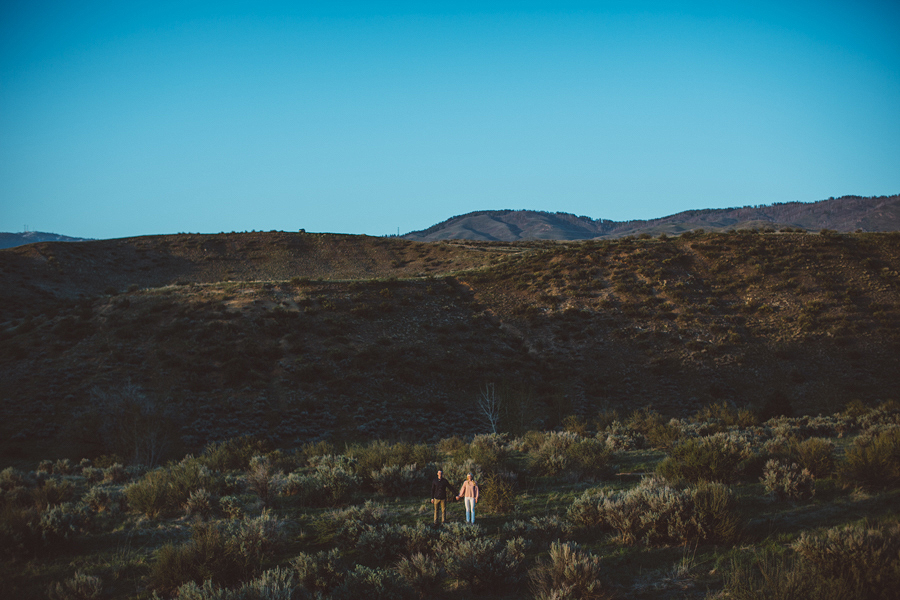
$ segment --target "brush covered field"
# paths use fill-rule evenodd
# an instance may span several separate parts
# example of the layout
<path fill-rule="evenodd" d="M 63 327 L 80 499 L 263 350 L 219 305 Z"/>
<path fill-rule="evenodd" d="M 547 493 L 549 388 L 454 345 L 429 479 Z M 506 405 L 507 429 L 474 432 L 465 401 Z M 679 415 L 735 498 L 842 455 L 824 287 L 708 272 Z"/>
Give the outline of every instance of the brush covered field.
<path fill-rule="evenodd" d="M 45 460 L 29 472 L 10 467 L 0 472 L 4 588 L 11 598 L 97 598 L 449 598 L 463 593 L 470 598 L 892 598 L 900 585 L 900 410 L 894 401 L 873 409 L 853 401 L 841 414 L 815 417 L 775 417 L 761 424 L 753 413 L 719 404 L 706 407 L 691 418 L 670 420 L 647 408 L 624 416 L 608 411 L 589 421 L 572 416 L 559 431 L 479 435 L 469 440 L 451 436 L 433 444 L 374 441 L 337 448 L 325 442 L 278 450 L 258 438 L 242 437 L 208 445 L 201 453 L 152 468 L 91 461 Z M 471 471 L 481 486 L 475 525 L 464 524 L 461 503 L 449 503 L 447 524 L 434 525 L 429 483 L 439 467 L 455 486 Z"/>
<path fill-rule="evenodd" d="M 168 236 L 72 244 L 46 243 L 0 251 L 0 465 L 2 588 L 20 598 L 399 598 L 469 596 L 476 598 L 753 597 L 890 598 L 898 586 L 900 430 L 895 397 L 900 369 L 900 239 L 899 235 L 741 231 L 570 243 L 416 242 L 348 236 L 272 233 Z M 439 465 L 456 486 L 472 470 L 482 487 L 476 527 L 465 526 L 462 504 L 450 505 L 451 523 L 433 528 L 428 484 Z M 488 388 L 498 401 L 494 433 L 477 401 Z"/>

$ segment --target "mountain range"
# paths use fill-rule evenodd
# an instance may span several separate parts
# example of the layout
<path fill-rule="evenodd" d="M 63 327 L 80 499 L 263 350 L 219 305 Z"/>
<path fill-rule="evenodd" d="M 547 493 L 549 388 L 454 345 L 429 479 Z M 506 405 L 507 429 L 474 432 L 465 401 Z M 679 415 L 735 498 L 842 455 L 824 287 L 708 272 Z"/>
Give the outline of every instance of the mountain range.
<path fill-rule="evenodd" d="M 416 241 L 436 241 L 452 239 L 466 239 L 484 241 L 556 240 L 604 239 L 644 234 L 655 235 L 674 235 L 693 230 L 722 231 L 752 229 L 801 229 L 807 231 L 832 230 L 840 232 L 856 232 L 897 231 L 900 227 L 900 195 L 873 197 L 846 196 L 810 203 L 795 202 L 734 208 L 691 210 L 652 220 L 615 221 L 565 213 L 524 210 L 502 210 L 478 211 L 454 217 L 426 229 L 405 234 L 403 238 Z"/>
<path fill-rule="evenodd" d="M 14 247 L 39 242 L 48 242 L 53 241 L 72 242 L 87 241 L 83 238 L 77 238 L 51 233 L 32 231 L 17 233 L 0 232 L 0 249 Z"/>

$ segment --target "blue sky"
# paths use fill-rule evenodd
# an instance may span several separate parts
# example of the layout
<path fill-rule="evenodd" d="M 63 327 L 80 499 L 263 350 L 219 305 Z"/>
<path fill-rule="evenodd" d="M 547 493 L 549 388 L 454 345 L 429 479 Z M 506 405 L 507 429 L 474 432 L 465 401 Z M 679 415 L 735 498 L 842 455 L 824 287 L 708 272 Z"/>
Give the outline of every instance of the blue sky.
<path fill-rule="evenodd" d="M 7 2 L 0 3 L 0 231 L 40 230 L 81 237 L 108 238 L 162 233 L 300 229 L 378 235 L 417 230 L 468 211 L 506 208 L 560 211 L 613 220 L 660 217 L 689 209 L 818 200 L 848 194 L 900 194 L 900 9 L 896 2 L 708 2 L 330 3 L 208 2 Z"/>

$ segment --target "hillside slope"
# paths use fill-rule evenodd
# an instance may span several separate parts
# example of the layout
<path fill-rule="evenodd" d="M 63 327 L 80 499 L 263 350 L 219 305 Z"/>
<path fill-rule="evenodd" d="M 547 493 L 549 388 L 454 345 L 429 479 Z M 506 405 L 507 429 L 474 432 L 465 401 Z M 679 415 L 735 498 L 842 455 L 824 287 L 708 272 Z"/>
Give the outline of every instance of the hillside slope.
<path fill-rule="evenodd" d="M 722 401 L 770 412 L 832 412 L 853 398 L 867 403 L 895 398 L 900 364 L 900 234 L 773 234 L 687 234 L 678 238 L 560 243 L 416 243 L 398 239 L 271 233 L 228 236 L 171 236 L 76 244 L 40 244 L 0 252 L 0 300 L 5 308 L 0 329 L 0 457 L 32 457 L 51 446 L 74 457 L 109 452 L 103 425 L 129 413 L 165 427 L 174 451 L 190 451 L 211 440 L 254 433 L 288 446 L 326 438 L 336 441 L 372 437 L 428 440 L 485 430 L 473 401 L 485 384 L 494 383 L 504 402 L 502 428 L 516 432 L 557 425 L 570 413 L 590 417 L 605 409 L 650 406 L 672 415 L 688 414 L 709 403 Z"/>

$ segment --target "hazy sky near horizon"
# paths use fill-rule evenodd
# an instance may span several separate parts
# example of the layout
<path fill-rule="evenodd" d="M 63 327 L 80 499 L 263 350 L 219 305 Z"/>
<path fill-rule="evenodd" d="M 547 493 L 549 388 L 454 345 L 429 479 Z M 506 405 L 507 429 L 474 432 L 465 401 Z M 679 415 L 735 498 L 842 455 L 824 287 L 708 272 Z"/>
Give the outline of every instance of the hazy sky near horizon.
<path fill-rule="evenodd" d="M 662 217 L 682 210 L 900 193 L 900 5 L 896 2 L 845 1 L 789 2 L 508 2 L 73 2 L 8 0 L 0 4 L 0 231 L 39 230 L 80 237 L 111 238 L 161 233 L 299 229 L 379 235 L 418 230 L 468 211 L 506 208 L 559 211 L 615 220 Z"/>

